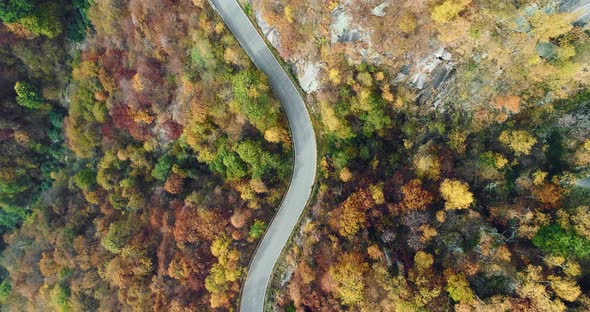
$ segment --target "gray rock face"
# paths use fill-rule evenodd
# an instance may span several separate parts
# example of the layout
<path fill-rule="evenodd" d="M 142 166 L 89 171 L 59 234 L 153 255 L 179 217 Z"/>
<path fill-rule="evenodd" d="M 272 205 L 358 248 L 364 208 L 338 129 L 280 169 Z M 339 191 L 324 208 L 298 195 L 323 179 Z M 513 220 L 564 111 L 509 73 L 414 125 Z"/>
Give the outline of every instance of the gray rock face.
<path fill-rule="evenodd" d="M 301 87 L 307 94 L 320 90 L 320 84 L 318 78 L 319 73 L 321 68 L 320 64 L 308 62 L 298 62 L 295 67 L 295 70 Z"/>
<path fill-rule="evenodd" d="M 361 39 L 363 37 L 361 33 L 355 30 L 344 30 L 340 36 L 339 36 L 337 41 L 343 43 L 357 41 Z"/>
<path fill-rule="evenodd" d="M 339 42 L 341 43 L 352 42 L 360 40 L 364 38 L 364 34 L 362 33 L 360 29 L 356 29 L 352 28 L 352 18 L 347 12 L 345 8 L 339 7 L 332 12 L 331 35 L 331 40 L 332 44 Z"/>
<path fill-rule="evenodd" d="M 421 90 L 427 87 L 438 89 L 444 81 L 448 78 L 454 67 L 454 63 L 452 61 L 452 56 L 449 52 L 442 48 L 441 48 L 432 55 L 420 61 L 413 70 L 413 74 L 411 78 L 411 84 L 417 89 Z"/>
<path fill-rule="evenodd" d="M 536 47 L 536 50 L 540 57 L 547 60 L 551 61 L 556 59 L 558 55 L 558 46 L 552 43 L 548 42 L 539 42 Z"/>
<path fill-rule="evenodd" d="M 378 17 L 382 17 L 386 15 L 385 9 L 390 5 L 389 1 L 386 1 L 384 2 L 372 9 L 371 14 Z"/>
<path fill-rule="evenodd" d="M 279 49 L 281 45 L 280 44 L 280 39 L 278 31 L 274 28 L 273 28 L 264 20 L 260 11 L 256 11 L 255 13 L 255 17 L 258 25 L 265 36 L 270 43 L 275 49 Z"/>
<path fill-rule="evenodd" d="M 430 104 L 436 107 L 439 100 L 438 95 L 444 88 L 448 81 L 452 79 L 455 72 L 455 64 L 452 59 L 452 55 L 442 47 L 432 54 L 424 58 L 413 64 L 408 64 L 403 66 L 397 76 L 391 83 L 399 85 L 406 83 L 419 91 L 416 99 L 419 105 Z"/>

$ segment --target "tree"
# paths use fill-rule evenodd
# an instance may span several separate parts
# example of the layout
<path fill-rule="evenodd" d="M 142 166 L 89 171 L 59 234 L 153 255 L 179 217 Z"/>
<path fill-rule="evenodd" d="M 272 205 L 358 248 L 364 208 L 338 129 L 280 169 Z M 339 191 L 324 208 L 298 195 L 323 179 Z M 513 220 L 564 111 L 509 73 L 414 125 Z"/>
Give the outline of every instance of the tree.
<path fill-rule="evenodd" d="M 367 189 L 362 189 L 351 194 L 337 210 L 337 231 L 343 236 L 352 236 L 356 234 L 362 226 L 364 226 L 366 222 L 366 216 L 365 212 L 372 207 L 375 203 L 371 193 Z"/>
<path fill-rule="evenodd" d="M 151 173 L 152 176 L 158 180 L 162 181 L 166 180 L 166 178 L 173 164 L 173 158 L 167 155 L 162 155 L 158 160 Z"/>
<path fill-rule="evenodd" d="M 455 273 L 449 269 L 445 270 L 445 275 L 447 279 L 447 285 L 446 289 L 452 299 L 457 302 L 468 302 L 474 299 L 474 295 L 464 274 L 459 274 Z"/>
<path fill-rule="evenodd" d="M 414 259 L 414 266 L 418 272 L 424 272 L 432 267 L 434 260 L 432 255 L 428 253 L 421 251 L 419 251 L 415 254 Z"/>
<path fill-rule="evenodd" d="M 549 278 L 551 287 L 559 297 L 566 301 L 570 302 L 574 302 L 582 293 L 580 288 L 574 280 L 567 280 L 560 277 L 550 276 Z"/>
<path fill-rule="evenodd" d="M 9 279 L 8 278 L 4 278 L 0 284 L 0 303 L 7 299 L 10 294 L 12 290 L 12 287 Z"/>
<path fill-rule="evenodd" d="M 43 106 L 45 102 L 44 98 L 40 95 L 38 89 L 29 83 L 21 81 L 16 83 L 14 88 L 17 94 L 16 99 L 18 104 L 26 108 L 33 109 L 38 109 Z"/>
<path fill-rule="evenodd" d="M 586 238 L 588 240 L 590 240 L 590 208 L 587 206 L 580 206 L 575 209 L 574 213 L 570 216 L 570 221 L 575 232 L 579 235 Z"/>
<path fill-rule="evenodd" d="M 209 274 L 205 280 L 205 287 L 212 295 L 210 301 L 212 307 L 218 307 L 225 304 L 227 302 L 227 297 L 225 293 L 229 288 L 229 283 L 237 281 L 241 275 L 242 269 L 239 264 L 240 256 L 238 250 L 234 248 L 230 248 L 231 240 L 227 235 L 223 234 L 216 238 L 211 245 L 211 252 L 219 261 L 212 266 Z M 226 300 L 222 300 L 224 297 Z"/>
<path fill-rule="evenodd" d="M 101 245 L 106 249 L 113 253 L 117 254 L 120 253 L 125 246 L 132 238 L 139 226 L 135 220 L 134 217 L 128 216 L 128 218 L 123 220 L 119 220 L 114 222 L 109 225 L 108 232 L 101 239 Z"/>
<path fill-rule="evenodd" d="M 534 245 L 547 252 L 564 256 L 573 255 L 579 258 L 585 258 L 590 256 L 590 240 L 579 236 L 572 230 L 563 228 L 557 224 L 551 224 L 540 228 L 532 241 Z"/>
<path fill-rule="evenodd" d="M 76 186 L 82 190 L 86 191 L 91 189 L 95 184 L 96 186 L 96 173 L 94 170 L 90 169 L 84 169 L 80 171 L 73 177 L 73 181 Z"/>
<path fill-rule="evenodd" d="M 266 228 L 266 223 L 260 220 L 255 220 L 254 224 L 251 226 L 249 230 L 249 237 L 255 240 L 259 238 L 263 235 Z"/>
<path fill-rule="evenodd" d="M 423 177 L 428 178 L 434 180 L 438 180 L 440 173 L 440 161 L 436 155 L 428 154 L 422 151 L 420 151 L 414 156 L 413 161 L 414 167 L 417 175 L 422 178 Z"/>
<path fill-rule="evenodd" d="M 410 211 L 426 209 L 434 200 L 434 195 L 431 193 L 423 189 L 421 180 L 417 179 L 413 179 L 401 188 L 402 193 L 404 197 L 403 200 L 403 208 L 404 208 Z"/>
<path fill-rule="evenodd" d="M 499 141 L 510 148 L 517 156 L 524 155 L 529 155 L 533 146 L 537 143 L 537 139 L 532 136 L 529 132 L 522 130 L 506 130 L 501 133 L 499 137 Z"/>
<path fill-rule="evenodd" d="M 183 188 L 183 184 L 184 180 L 182 176 L 178 174 L 174 173 L 169 176 L 166 181 L 164 185 L 164 188 L 168 193 L 176 195 L 181 193 Z"/>
<path fill-rule="evenodd" d="M 61 21 L 62 7 L 56 3 L 45 3 L 43 4 L 39 4 L 35 10 L 34 14 L 21 18 L 18 22 L 36 35 L 43 35 L 49 38 L 54 38 L 61 34 L 63 30 L 63 26 Z"/>
<path fill-rule="evenodd" d="M 445 201 L 445 209 L 449 210 L 458 209 L 464 209 L 468 208 L 472 204 L 474 200 L 473 195 L 469 190 L 469 186 L 465 183 L 457 180 L 453 180 L 445 179 L 440 187 L 440 191 L 442 196 Z"/>
<path fill-rule="evenodd" d="M 330 267 L 329 272 L 330 277 L 335 284 L 335 290 L 337 297 L 339 297 L 344 305 L 353 305 L 361 303 L 364 299 L 364 291 L 365 287 L 364 274 L 368 271 L 369 267 L 367 263 L 363 261 L 362 256 L 355 253 L 348 253 L 343 255 L 337 263 Z"/>
<path fill-rule="evenodd" d="M 34 9 L 34 3 L 29 0 L 4 0 L 0 2 L 0 19 L 7 23 L 12 23 L 16 22 L 20 19 L 30 15 Z"/>

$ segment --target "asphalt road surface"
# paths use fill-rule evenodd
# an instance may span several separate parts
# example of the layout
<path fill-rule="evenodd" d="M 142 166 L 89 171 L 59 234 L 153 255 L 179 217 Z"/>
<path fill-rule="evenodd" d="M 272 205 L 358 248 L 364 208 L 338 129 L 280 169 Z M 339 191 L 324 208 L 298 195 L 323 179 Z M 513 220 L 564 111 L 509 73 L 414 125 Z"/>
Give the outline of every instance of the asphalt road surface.
<path fill-rule="evenodd" d="M 209 0 L 212 5 L 223 19 L 257 67 L 263 71 L 269 78 L 270 85 L 275 95 L 279 100 L 288 120 L 291 130 L 294 153 L 294 168 L 290 185 L 278 211 L 258 247 L 252 260 L 240 299 L 240 312 L 258 312 L 263 311 L 266 291 L 276 262 L 297 223 L 310 195 L 315 178 L 317 157 L 315 136 L 310 118 L 305 105 L 298 91 L 241 8 L 235 0 Z"/>

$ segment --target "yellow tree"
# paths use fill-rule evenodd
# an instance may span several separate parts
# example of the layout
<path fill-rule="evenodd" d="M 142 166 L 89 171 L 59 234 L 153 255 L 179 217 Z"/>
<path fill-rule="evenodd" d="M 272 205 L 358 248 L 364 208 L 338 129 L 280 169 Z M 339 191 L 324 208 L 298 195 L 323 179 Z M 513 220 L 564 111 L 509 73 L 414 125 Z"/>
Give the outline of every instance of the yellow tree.
<path fill-rule="evenodd" d="M 440 187 L 440 191 L 442 196 L 445 201 L 445 209 L 449 210 L 458 209 L 464 209 L 468 208 L 474 202 L 473 194 L 469 191 L 469 187 L 466 183 L 456 180 L 445 179 Z"/>
<path fill-rule="evenodd" d="M 551 287 L 559 297 L 566 301 L 571 302 L 575 301 L 581 294 L 581 289 L 574 280 L 567 280 L 560 277 L 554 276 L 549 277 Z"/>
<path fill-rule="evenodd" d="M 369 190 L 362 189 L 351 194 L 339 208 L 334 211 L 336 212 L 337 228 L 338 232 L 343 236 L 354 236 L 361 228 L 365 226 L 366 220 L 366 211 L 374 206 L 375 202 Z"/>
<path fill-rule="evenodd" d="M 505 130 L 500 134 L 499 139 L 500 142 L 510 148 L 517 156 L 530 154 L 532 147 L 537 143 L 537 139 L 528 132 L 523 130 Z"/>
<path fill-rule="evenodd" d="M 344 254 L 339 262 L 332 266 L 329 270 L 330 277 L 335 284 L 335 292 L 337 297 L 341 299 L 342 304 L 347 305 L 353 305 L 361 303 L 364 299 L 364 294 L 365 287 L 364 274 L 368 271 L 369 267 L 367 263 L 363 261 L 361 255 L 357 254 Z"/>
<path fill-rule="evenodd" d="M 457 302 L 469 302 L 474 299 L 474 295 L 464 274 L 458 274 L 454 272 L 447 268 L 444 273 L 447 280 L 447 285 L 446 289 L 452 299 Z"/>

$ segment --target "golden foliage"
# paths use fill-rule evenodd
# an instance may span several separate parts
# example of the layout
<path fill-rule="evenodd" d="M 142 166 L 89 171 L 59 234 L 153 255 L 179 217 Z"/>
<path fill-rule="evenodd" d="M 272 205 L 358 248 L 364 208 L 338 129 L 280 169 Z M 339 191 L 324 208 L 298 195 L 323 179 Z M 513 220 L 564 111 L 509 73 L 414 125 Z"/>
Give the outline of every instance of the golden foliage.
<path fill-rule="evenodd" d="M 471 3 L 471 0 L 445 0 L 442 4 L 435 6 L 432 12 L 432 19 L 436 22 L 440 23 L 444 23 L 448 22 L 455 17 L 462 11 Z"/>
<path fill-rule="evenodd" d="M 292 6 L 290 5 L 286 5 L 284 9 L 284 13 L 286 18 L 289 23 L 293 23 L 294 21 L 294 10 Z"/>
<path fill-rule="evenodd" d="M 561 202 L 561 198 L 563 194 L 563 190 L 558 186 L 552 183 L 544 183 L 541 187 L 534 189 L 533 193 L 537 200 L 542 203 L 548 205 L 548 208 L 557 208 Z"/>
<path fill-rule="evenodd" d="M 336 264 L 330 267 L 329 272 L 330 277 L 335 284 L 334 290 L 337 297 L 341 299 L 342 304 L 350 306 L 361 303 L 364 299 L 364 293 L 365 287 L 364 274 L 368 271 L 369 267 L 367 263 L 363 261 L 362 255 L 353 253 L 351 254 L 344 254 Z"/>
<path fill-rule="evenodd" d="M 361 189 L 351 194 L 337 210 L 334 210 L 339 214 L 336 216 L 337 220 L 337 231 L 343 236 L 353 236 L 366 224 L 366 216 L 365 212 L 369 209 L 372 208 L 375 203 L 369 191 L 365 189 Z"/>
<path fill-rule="evenodd" d="M 375 203 L 375 204 L 379 205 L 384 204 L 385 200 L 383 190 L 383 184 L 375 184 L 377 185 L 372 185 L 369 187 L 371 194 L 372 197 Z"/>
<path fill-rule="evenodd" d="M 419 272 L 423 272 L 431 268 L 434 262 L 433 256 L 431 254 L 421 251 L 419 251 L 415 254 L 414 259 L 414 266 Z"/>
<path fill-rule="evenodd" d="M 274 128 L 267 129 L 264 133 L 264 137 L 268 142 L 275 143 L 285 142 L 286 143 L 290 143 L 290 139 L 289 134 L 284 128 L 280 127 L 272 127 Z"/>
<path fill-rule="evenodd" d="M 346 167 L 342 169 L 339 174 L 339 178 L 344 182 L 349 182 L 353 177 L 353 175 L 351 171 Z"/>
<path fill-rule="evenodd" d="M 542 171 L 538 170 L 533 173 L 533 183 L 535 186 L 539 186 L 543 184 L 548 174 L 549 173 Z"/>
<path fill-rule="evenodd" d="M 529 132 L 522 130 L 506 130 L 501 133 L 499 137 L 499 141 L 510 148 L 517 156 L 524 155 L 529 155 L 533 146 L 537 143 L 537 139 L 532 136 Z"/>
<path fill-rule="evenodd" d="M 590 139 L 587 139 L 582 145 L 575 154 L 575 164 L 579 166 L 585 166 L 589 164 L 590 164 Z"/>
<path fill-rule="evenodd" d="M 570 218 L 570 221 L 574 230 L 575 230 L 577 234 L 586 238 L 590 240 L 590 208 L 587 206 L 578 206 L 574 211 Z"/>
<path fill-rule="evenodd" d="M 555 38 L 570 31 L 573 27 L 572 23 L 574 18 L 571 14 L 565 13 L 557 13 L 549 14 L 541 11 L 531 17 L 530 21 L 534 29 L 533 33 L 538 41 L 547 41 L 551 38 Z"/>
<path fill-rule="evenodd" d="M 335 86 L 336 86 L 340 85 L 341 81 L 340 72 L 338 69 L 333 68 L 328 71 L 328 77 L 331 83 Z"/>
<path fill-rule="evenodd" d="M 566 301 L 571 302 L 575 301 L 581 294 L 581 289 L 574 280 L 567 280 L 560 277 L 550 276 L 549 278 L 551 287 L 559 297 Z"/>
<path fill-rule="evenodd" d="M 416 173 L 419 177 L 423 177 L 428 178 L 434 180 L 438 179 L 440 174 L 440 163 L 437 156 L 430 154 L 417 153 L 414 157 L 413 162 Z"/>
<path fill-rule="evenodd" d="M 473 194 L 469 191 L 469 187 L 466 183 L 456 180 L 445 179 L 440 187 L 440 191 L 442 196 L 445 201 L 445 209 L 449 210 L 456 209 L 464 209 L 468 208 L 474 202 Z"/>
<path fill-rule="evenodd" d="M 344 125 L 342 121 L 337 117 L 334 110 L 327 101 L 320 102 L 321 115 L 321 119 L 324 125 L 330 132 L 334 132 L 338 137 L 343 138 L 347 138 L 352 135 L 351 130 L 348 126 Z"/>
<path fill-rule="evenodd" d="M 467 146 L 465 142 L 466 142 L 467 136 L 467 132 L 461 130 L 456 129 L 452 130 L 449 136 L 449 146 L 457 152 L 457 153 L 462 154 L 465 152 Z"/>
<path fill-rule="evenodd" d="M 384 256 L 383 252 L 380 249 L 378 245 L 372 245 L 367 248 L 367 253 L 371 259 L 376 261 L 379 260 L 383 260 Z"/>

